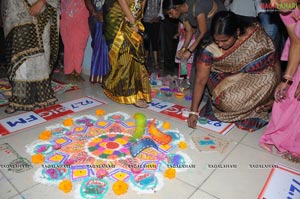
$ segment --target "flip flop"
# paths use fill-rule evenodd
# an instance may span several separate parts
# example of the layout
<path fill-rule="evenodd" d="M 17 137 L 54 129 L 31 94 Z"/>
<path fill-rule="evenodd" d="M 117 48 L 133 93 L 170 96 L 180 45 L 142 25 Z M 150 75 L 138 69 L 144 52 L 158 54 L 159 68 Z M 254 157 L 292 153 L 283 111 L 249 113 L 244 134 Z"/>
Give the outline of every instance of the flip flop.
<path fill-rule="evenodd" d="M 17 109 L 13 108 L 12 106 L 8 106 L 5 110 L 5 113 L 10 114 L 17 112 Z"/>
<path fill-rule="evenodd" d="M 86 80 L 80 75 L 82 74 L 76 73 L 74 76 L 76 80 L 82 82 Z"/>
<path fill-rule="evenodd" d="M 281 156 L 283 157 L 283 158 L 289 161 L 296 163 L 300 163 L 300 154 L 290 153 L 289 152 Z"/>

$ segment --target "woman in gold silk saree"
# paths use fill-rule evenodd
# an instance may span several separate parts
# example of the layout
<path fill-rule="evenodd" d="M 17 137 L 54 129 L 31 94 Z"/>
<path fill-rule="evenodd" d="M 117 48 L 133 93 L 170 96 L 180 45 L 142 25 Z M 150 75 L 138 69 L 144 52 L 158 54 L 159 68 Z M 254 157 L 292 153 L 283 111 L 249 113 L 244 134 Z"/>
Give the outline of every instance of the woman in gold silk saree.
<path fill-rule="evenodd" d="M 110 71 L 104 79 L 104 93 L 111 99 L 116 102 L 124 104 L 134 104 L 141 107 L 146 107 L 147 103 L 151 102 L 149 76 L 145 67 L 144 58 L 144 53 L 143 38 L 139 33 L 134 31 L 132 27 L 133 25 L 137 26 L 140 32 L 144 31 L 144 28 L 141 22 L 143 15 L 144 0 L 113 0 L 111 1 L 106 1 L 104 8 L 104 34 L 109 47 L 109 53 Z M 127 4 L 133 17 L 134 17 L 135 23 L 133 24 L 129 22 L 129 17 L 125 15 L 120 2 Z"/>

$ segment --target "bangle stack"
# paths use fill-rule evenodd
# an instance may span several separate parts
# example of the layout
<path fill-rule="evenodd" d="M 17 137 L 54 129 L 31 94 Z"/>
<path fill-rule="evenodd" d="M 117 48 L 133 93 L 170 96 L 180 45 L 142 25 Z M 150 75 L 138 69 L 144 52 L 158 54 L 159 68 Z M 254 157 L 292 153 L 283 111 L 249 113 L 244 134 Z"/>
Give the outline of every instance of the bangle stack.
<path fill-rule="evenodd" d="M 293 76 L 286 74 L 283 76 L 282 82 L 285 83 L 289 84 L 287 85 L 292 85 L 293 81 Z"/>
<path fill-rule="evenodd" d="M 282 80 L 283 83 L 289 84 L 287 85 L 292 85 L 293 84 L 293 80 L 289 80 L 284 78 Z"/>
<path fill-rule="evenodd" d="M 129 22 L 129 26 L 132 27 L 137 27 L 138 23 L 139 22 L 135 21 L 133 22 Z"/>
<path fill-rule="evenodd" d="M 199 114 L 200 113 L 191 111 L 190 110 L 189 115 L 194 115 L 199 116 Z"/>
<path fill-rule="evenodd" d="M 194 52 L 192 51 L 191 51 L 188 47 L 187 51 L 192 54 Z"/>

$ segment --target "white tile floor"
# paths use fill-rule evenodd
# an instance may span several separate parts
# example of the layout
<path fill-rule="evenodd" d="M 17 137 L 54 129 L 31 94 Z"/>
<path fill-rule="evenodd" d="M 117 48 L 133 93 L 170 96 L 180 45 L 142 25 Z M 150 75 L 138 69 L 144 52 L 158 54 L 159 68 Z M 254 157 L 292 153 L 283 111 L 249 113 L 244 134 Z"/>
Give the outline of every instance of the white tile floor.
<path fill-rule="evenodd" d="M 271 169 L 250 169 L 249 164 L 271 164 L 280 163 L 294 168 L 299 169 L 300 165 L 286 161 L 276 154 L 271 154 L 258 147 L 257 143 L 264 129 L 258 131 L 253 133 L 242 131 L 235 127 L 225 136 L 220 136 L 231 142 L 223 153 L 216 153 L 200 152 L 190 144 L 184 152 L 189 155 L 196 167 L 185 172 L 178 172 L 174 180 L 165 179 L 163 188 L 154 194 L 138 194 L 129 188 L 127 194 L 120 196 L 116 196 L 110 188 L 104 198 L 136 199 L 169 199 L 173 198 L 184 199 L 252 199 L 257 198 L 265 183 Z M 33 169 L 20 173 L 9 172 L 4 169 L 0 170 L 0 199 L 33 199 L 76 198 L 73 191 L 67 194 L 64 193 L 55 186 L 51 186 L 38 183 L 33 180 L 33 174 L 40 165 L 34 165 Z M 184 134 L 187 144 L 191 143 L 191 135 L 204 134 L 211 133 L 200 128 L 194 131 L 187 127 L 186 123 L 145 109 L 138 109 L 134 106 L 117 104 L 111 101 L 103 94 L 102 89 L 98 84 L 91 84 L 87 81 L 88 77 L 85 75 L 86 81 L 79 84 L 81 89 L 58 95 L 59 103 L 85 96 L 94 96 L 108 102 L 106 105 L 101 105 L 101 108 L 108 112 L 120 111 L 132 114 L 138 111 L 145 113 L 148 117 L 170 122 L 172 129 L 177 129 Z M 8 143 L 22 156 L 30 160 L 32 159 L 25 150 L 25 146 L 36 140 L 40 132 L 47 126 L 58 123 L 62 118 L 58 118 L 49 122 L 0 138 L 0 144 Z M 222 164 L 237 165 L 237 169 L 213 169 L 208 167 L 208 164 Z M 188 101 L 171 98 L 167 99 L 179 105 L 190 106 Z M 82 112 L 73 114 L 72 117 L 87 114 L 94 114 L 95 109 L 90 109 Z M 1 115 L 0 119 L 8 117 L 4 112 L 4 107 L 0 109 Z M 55 78 L 60 80 L 65 81 L 63 76 L 56 74 Z M 5 164 L 5 162 L 0 162 L 0 164 Z"/>

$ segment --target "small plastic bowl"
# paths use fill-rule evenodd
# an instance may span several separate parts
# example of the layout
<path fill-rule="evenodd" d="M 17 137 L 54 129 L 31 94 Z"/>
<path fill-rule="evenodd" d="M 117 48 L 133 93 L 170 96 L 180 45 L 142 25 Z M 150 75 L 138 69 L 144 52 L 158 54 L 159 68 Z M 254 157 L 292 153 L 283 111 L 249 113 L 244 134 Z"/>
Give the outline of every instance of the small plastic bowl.
<path fill-rule="evenodd" d="M 151 96 L 151 97 L 155 97 L 158 91 L 155 89 L 151 89 L 151 94 L 150 92 Z"/>
<path fill-rule="evenodd" d="M 163 93 L 162 92 L 158 92 L 157 94 L 156 92 L 156 96 L 160 98 L 163 97 Z"/>
<path fill-rule="evenodd" d="M 199 123 L 202 124 L 206 124 L 207 122 L 207 118 L 203 117 L 199 117 L 198 120 Z"/>
<path fill-rule="evenodd" d="M 176 92 L 175 95 L 175 97 L 181 99 L 185 97 L 184 93 L 178 92 Z"/>
<path fill-rule="evenodd" d="M 166 97 L 172 97 L 173 93 L 170 91 L 168 91 L 164 93 Z"/>
<path fill-rule="evenodd" d="M 168 87 L 164 86 L 163 86 L 160 88 L 160 91 L 164 91 L 167 92 L 172 90 Z"/>

